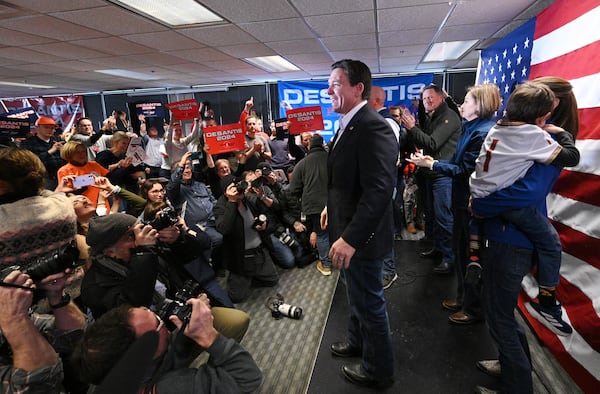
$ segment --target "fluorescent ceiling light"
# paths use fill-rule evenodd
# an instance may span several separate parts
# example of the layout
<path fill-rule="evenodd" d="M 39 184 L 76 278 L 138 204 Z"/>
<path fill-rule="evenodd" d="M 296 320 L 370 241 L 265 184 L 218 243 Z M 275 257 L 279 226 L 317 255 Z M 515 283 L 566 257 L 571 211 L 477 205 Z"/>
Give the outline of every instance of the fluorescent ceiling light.
<path fill-rule="evenodd" d="M 144 80 L 157 80 L 162 78 L 157 75 L 148 74 L 132 71 L 121 69 L 106 69 L 104 70 L 93 70 L 96 72 L 115 76 L 133 79 Z"/>
<path fill-rule="evenodd" d="M 470 40 L 466 41 L 462 41 L 442 42 L 436 43 L 432 46 L 423 60 L 423 62 L 436 62 L 459 59 L 469 49 L 479 41 L 477 40 Z"/>
<path fill-rule="evenodd" d="M 269 56 L 248 58 L 241 59 L 248 63 L 269 72 L 278 72 L 295 71 L 299 71 L 300 69 L 282 57 L 277 55 L 278 56 Z"/>
<path fill-rule="evenodd" d="M 7 86 L 24 87 L 29 88 L 50 89 L 55 88 L 55 86 L 42 85 L 27 83 L 12 82 L 6 81 L 0 81 L 0 85 Z"/>
<path fill-rule="evenodd" d="M 210 11 L 194 0 L 109 0 L 114 3 L 170 26 L 177 26 L 223 22 L 222 18 Z"/>

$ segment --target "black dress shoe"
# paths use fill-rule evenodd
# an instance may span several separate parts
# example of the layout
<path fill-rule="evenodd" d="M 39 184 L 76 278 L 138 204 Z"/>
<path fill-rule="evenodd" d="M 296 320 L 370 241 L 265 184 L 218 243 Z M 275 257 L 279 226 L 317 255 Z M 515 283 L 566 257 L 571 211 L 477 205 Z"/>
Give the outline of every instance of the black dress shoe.
<path fill-rule="evenodd" d="M 444 275 L 450 274 L 452 270 L 452 266 L 446 261 L 443 261 L 432 269 L 435 274 Z"/>
<path fill-rule="evenodd" d="M 351 346 L 348 342 L 336 342 L 331 344 L 330 348 L 333 355 L 340 357 L 359 357 L 363 354 L 361 350 Z"/>
<path fill-rule="evenodd" d="M 352 383 L 362 386 L 377 388 L 385 388 L 390 386 L 394 383 L 392 378 L 380 379 L 375 379 L 367 375 L 362 368 L 360 363 L 356 364 L 342 366 L 342 372 L 345 378 Z"/>
<path fill-rule="evenodd" d="M 435 249 L 433 249 L 420 253 L 420 256 L 424 258 L 436 259 L 442 257 L 442 253 L 439 251 Z"/>

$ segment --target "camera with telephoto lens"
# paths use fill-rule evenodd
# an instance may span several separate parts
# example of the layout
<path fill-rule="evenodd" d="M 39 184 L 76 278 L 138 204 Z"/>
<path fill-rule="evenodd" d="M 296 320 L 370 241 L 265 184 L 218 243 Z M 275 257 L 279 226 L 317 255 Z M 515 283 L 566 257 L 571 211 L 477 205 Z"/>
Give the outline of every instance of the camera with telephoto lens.
<path fill-rule="evenodd" d="M 165 228 L 175 225 L 178 221 L 178 216 L 174 208 L 170 207 L 166 207 L 157 213 L 154 219 L 146 221 L 144 221 L 144 224 L 152 226 L 157 232 Z"/>
<path fill-rule="evenodd" d="M 271 313 L 273 318 L 279 319 L 283 316 L 299 320 L 302 315 L 302 308 L 288 304 L 284 303 L 283 299 L 273 299 L 271 306 Z"/>
<path fill-rule="evenodd" d="M 174 331 L 176 327 L 168 318 L 172 315 L 176 316 L 186 325 L 189 321 L 192 311 L 192 305 L 185 304 L 188 299 L 196 297 L 200 294 L 201 288 L 198 283 L 191 280 L 186 280 L 181 289 L 177 291 L 173 299 L 165 298 L 163 302 L 157 306 L 157 314 L 165 324 L 165 325 L 170 331 Z"/>
<path fill-rule="evenodd" d="M 50 275 L 60 273 L 69 268 L 75 268 L 85 263 L 85 260 L 79 260 L 79 251 L 74 239 L 71 242 L 43 256 L 34 259 L 30 261 L 9 266 L 0 271 L 0 280 L 4 280 L 7 275 L 16 270 L 18 270 L 25 274 L 28 274 L 33 281 L 37 282 L 45 278 Z"/>

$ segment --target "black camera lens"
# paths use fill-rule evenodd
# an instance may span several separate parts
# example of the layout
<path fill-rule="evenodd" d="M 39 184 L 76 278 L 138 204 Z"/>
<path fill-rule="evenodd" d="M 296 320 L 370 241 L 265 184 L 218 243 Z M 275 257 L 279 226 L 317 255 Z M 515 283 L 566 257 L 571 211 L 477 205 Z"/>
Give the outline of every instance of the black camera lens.
<path fill-rule="evenodd" d="M 255 219 L 254 226 L 262 226 L 267 220 L 267 216 L 264 214 L 259 214 L 257 218 Z"/>
<path fill-rule="evenodd" d="M 24 263 L 7 267 L 0 271 L 0 280 L 2 280 L 11 272 L 17 270 L 29 275 L 34 282 L 40 281 L 50 275 L 63 272 L 69 268 L 75 268 L 85 263 L 85 260 L 79 260 L 79 251 L 74 240 L 69 243 L 53 251 L 46 255 Z"/>
<path fill-rule="evenodd" d="M 244 194 L 248 187 L 248 182 L 244 181 L 241 181 L 236 184 L 236 187 L 238 194 Z"/>

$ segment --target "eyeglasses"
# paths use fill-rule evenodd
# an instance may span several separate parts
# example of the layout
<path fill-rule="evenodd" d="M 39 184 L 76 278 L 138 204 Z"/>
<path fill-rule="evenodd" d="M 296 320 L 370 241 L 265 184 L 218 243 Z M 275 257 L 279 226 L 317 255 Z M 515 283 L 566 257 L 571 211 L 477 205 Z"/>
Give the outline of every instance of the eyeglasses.
<path fill-rule="evenodd" d="M 159 189 L 161 190 L 151 190 L 150 193 L 165 193 L 165 190 L 163 189 Z"/>

